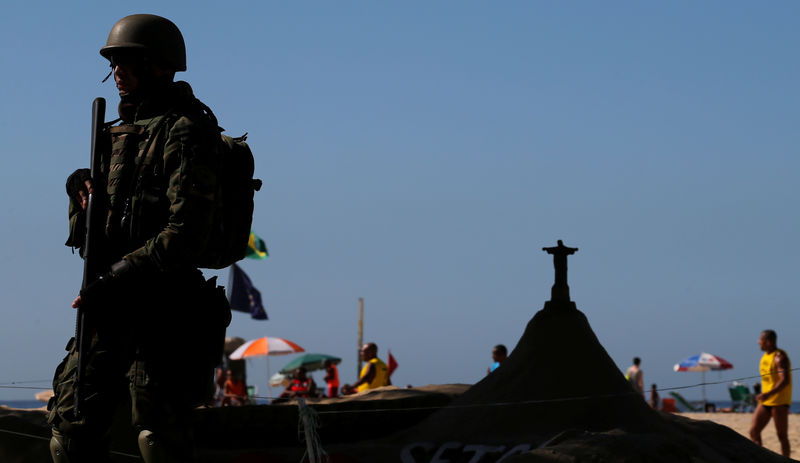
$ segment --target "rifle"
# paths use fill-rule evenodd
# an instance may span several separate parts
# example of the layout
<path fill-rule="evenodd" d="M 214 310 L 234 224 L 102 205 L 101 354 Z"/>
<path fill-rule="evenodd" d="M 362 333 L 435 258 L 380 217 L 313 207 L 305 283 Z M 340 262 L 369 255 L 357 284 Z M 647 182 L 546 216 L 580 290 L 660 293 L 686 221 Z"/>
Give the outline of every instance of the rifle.
<path fill-rule="evenodd" d="M 102 136 L 104 129 L 105 109 L 106 103 L 104 98 L 99 97 L 94 100 L 92 105 L 91 144 L 91 176 L 94 193 L 89 192 L 86 213 L 85 237 L 82 256 L 84 260 L 83 277 L 81 288 L 83 290 L 100 276 L 100 260 L 94 257 L 98 247 L 96 243 L 102 228 L 102 224 L 97 222 L 104 219 L 102 200 L 99 205 L 97 195 L 103 195 L 105 188 L 105 182 L 101 181 L 101 158 Z M 81 390 L 85 367 L 84 358 L 88 343 L 92 336 L 86 318 L 86 314 L 84 309 L 78 307 L 77 311 L 75 340 L 76 344 L 77 362 L 74 385 L 74 411 L 76 418 L 80 418 L 82 397 Z"/>

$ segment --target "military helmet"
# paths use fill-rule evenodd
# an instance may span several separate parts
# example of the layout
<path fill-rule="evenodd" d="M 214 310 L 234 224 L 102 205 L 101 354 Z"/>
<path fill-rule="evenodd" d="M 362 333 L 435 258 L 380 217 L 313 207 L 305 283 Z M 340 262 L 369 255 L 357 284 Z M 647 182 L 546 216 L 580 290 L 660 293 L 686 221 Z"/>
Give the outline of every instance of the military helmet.
<path fill-rule="evenodd" d="M 176 71 L 186 71 L 186 61 L 185 44 L 181 32 L 174 23 L 167 19 L 156 15 L 146 14 L 134 14 L 123 18 L 114 24 L 109 34 L 106 45 L 100 51 L 101 55 L 110 60 L 113 53 L 119 50 L 141 50 L 154 61 L 168 65 Z"/>

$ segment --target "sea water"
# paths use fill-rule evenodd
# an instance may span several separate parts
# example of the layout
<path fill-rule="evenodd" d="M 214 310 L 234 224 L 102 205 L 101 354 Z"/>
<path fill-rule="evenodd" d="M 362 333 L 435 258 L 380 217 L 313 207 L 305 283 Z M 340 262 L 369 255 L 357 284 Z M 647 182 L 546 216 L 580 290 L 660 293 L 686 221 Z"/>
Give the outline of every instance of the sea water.
<path fill-rule="evenodd" d="M 4 400 L 0 399 L 0 404 L 11 408 L 30 409 L 35 408 L 39 408 L 43 407 L 47 405 L 47 403 L 42 401 L 36 400 Z"/>

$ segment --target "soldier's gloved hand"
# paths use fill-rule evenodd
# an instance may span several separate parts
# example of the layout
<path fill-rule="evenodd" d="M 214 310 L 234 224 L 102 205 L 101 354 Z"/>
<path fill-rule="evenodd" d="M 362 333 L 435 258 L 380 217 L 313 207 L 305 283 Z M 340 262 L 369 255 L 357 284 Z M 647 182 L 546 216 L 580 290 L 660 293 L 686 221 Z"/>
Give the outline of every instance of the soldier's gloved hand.
<path fill-rule="evenodd" d="M 82 168 L 75 171 L 67 178 L 66 185 L 66 191 L 71 200 L 75 205 L 80 207 L 85 210 L 88 204 L 88 195 L 93 192 L 90 169 Z"/>
<path fill-rule="evenodd" d="M 106 273 L 80 291 L 80 295 L 73 303 L 73 307 L 91 308 L 96 307 L 111 295 L 115 286 L 130 273 L 132 267 L 127 260 L 123 259 L 112 265 L 110 271 Z"/>

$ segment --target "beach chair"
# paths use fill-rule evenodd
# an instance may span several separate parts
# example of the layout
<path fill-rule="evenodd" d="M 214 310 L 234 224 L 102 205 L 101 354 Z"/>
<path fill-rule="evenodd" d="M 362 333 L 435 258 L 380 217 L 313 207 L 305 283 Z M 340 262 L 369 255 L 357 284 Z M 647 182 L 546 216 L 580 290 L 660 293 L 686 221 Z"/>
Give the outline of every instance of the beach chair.
<path fill-rule="evenodd" d="M 745 384 L 734 381 L 728 389 L 731 397 L 733 411 L 743 412 L 748 411 L 752 411 L 755 407 L 755 396 L 750 392 L 749 387 Z"/>
<path fill-rule="evenodd" d="M 688 402 L 683 396 L 676 392 L 670 390 L 669 394 L 674 397 L 676 401 L 690 412 L 699 412 L 703 411 L 703 406 L 699 404 Z"/>

